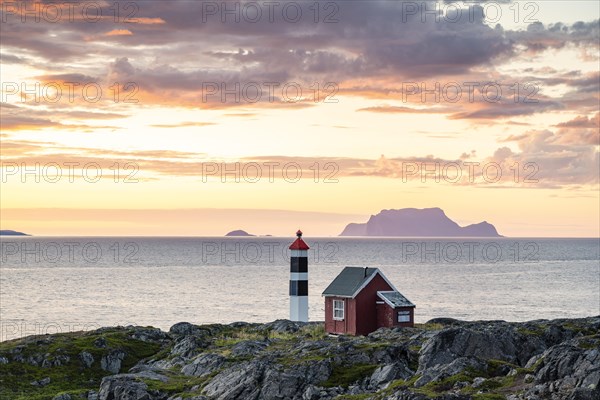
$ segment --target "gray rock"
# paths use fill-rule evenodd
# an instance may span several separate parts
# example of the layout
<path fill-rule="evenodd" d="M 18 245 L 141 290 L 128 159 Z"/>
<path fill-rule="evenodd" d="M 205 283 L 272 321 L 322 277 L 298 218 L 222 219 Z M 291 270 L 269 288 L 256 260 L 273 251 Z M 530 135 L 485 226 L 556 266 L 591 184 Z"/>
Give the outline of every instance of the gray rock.
<path fill-rule="evenodd" d="M 27 357 L 26 362 L 31 365 L 34 366 L 38 366 L 42 365 L 43 367 L 44 361 L 51 355 L 47 354 L 46 355 L 40 354 L 35 354 Z"/>
<path fill-rule="evenodd" d="M 0 364 L 8 364 L 9 361 L 8 358 L 2 356 L 1 358 L 0 356 Z"/>
<path fill-rule="evenodd" d="M 152 342 L 150 343 L 163 342 L 169 340 L 169 335 L 157 328 L 143 327 L 135 327 L 133 331 L 129 336 L 133 339 L 138 340 L 145 342 Z"/>
<path fill-rule="evenodd" d="M 183 336 L 192 336 L 204 333 L 204 330 L 198 326 L 187 322 L 181 322 L 174 325 L 169 329 L 169 333 L 176 335 Z"/>
<path fill-rule="evenodd" d="M 87 400 L 98 400 L 98 393 L 94 391 L 89 391 L 87 395 Z"/>
<path fill-rule="evenodd" d="M 419 361 L 419 371 L 440 364 L 447 364 L 460 357 L 475 357 L 485 360 L 493 359 L 506 361 L 520 365 L 524 364 L 534 355 L 542 352 L 547 348 L 538 336 L 524 336 L 518 333 L 515 328 L 506 323 L 500 323 L 494 324 L 488 323 L 486 324 L 473 325 L 445 329 L 439 332 L 426 342 L 421 351 Z"/>
<path fill-rule="evenodd" d="M 220 400 L 256 399 L 260 392 L 259 383 L 262 379 L 265 367 L 264 363 L 255 361 L 253 362 L 243 362 L 233 366 L 216 375 L 204 388 L 204 393 L 210 397 L 214 397 Z"/>
<path fill-rule="evenodd" d="M 231 352 L 232 356 L 234 357 L 255 356 L 261 352 L 269 345 L 269 341 L 242 341 L 237 343 L 232 347 Z"/>
<path fill-rule="evenodd" d="M 315 386 L 313 385 L 308 385 L 305 390 L 302 396 L 302 400 L 316 400 L 321 398 L 321 390 Z"/>
<path fill-rule="evenodd" d="M 204 394 L 212 398 L 217 398 L 221 400 L 246 399 L 276 400 L 287 399 L 302 399 L 308 385 L 316 385 L 325 380 L 331 375 L 332 368 L 330 362 L 326 360 L 296 365 L 286 369 L 268 359 L 254 359 L 254 360 L 235 364 L 216 375 L 204 388 Z"/>
<path fill-rule="evenodd" d="M 100 348 L 105 348 L 107 347 L 107 343 L 105 338 L 103 337 L 98 337 L 93 343 L 95 347 Z"/>
<path fill-rule="evenodd" d="M 577 346 L 578 342 L 576 339 L 552 347 L 543 353 L 534 376 L 525 377 L 535 381 L 536 386 L 528 391 L 528 395 L 540 393 L 551 396 L 573 399 L 600 399 L 600 350 L 597 348 L 585 349 Z"/>
<path fill-rule="evenodd" d="M 395 363 L 378 367 L 373 373 L 370 378 L 368 386 L 372 389 L 378 389 L 387 386 L 391 381 L 399 379 L 408 379 L 415 373 L 412 371 L 403 363 Z"/>
<path fill-rule="evenodd" d="M 525 368 L 531 368 L 542 358 L 542 354 L 541 353 L 531 357 L 528 361 L 525 366 Z"/>
<path fill-rule="evenodd" d="M 277 320 L 263 325 L 263 328 L 266 329 L 271 330 L 278 333 L 294 333 L 298 331 L 301 326 L 307 325 L 301 322 L 296 322 L 288 320 Z"/>
<path fill-rule="evenodd" d="M 90 368 L 94 361 L 93 355 L 88 352 L 84 351 L 83 351 L 79 354 L 79 358 L 82 363 L 86 368 Z"/>
<path fill-rule="evenodd" d="M 111 350 L 101 358 L 101 368 L 106 371 L 114 374 L 119 373 L 123 359 L 125 358 L 126 354 L 123 350 Z"/>
<path fill-rule="evenodd" d="M 266 369 L 263 378 L 260 399 L 271 400 L 282 399 L 301 399 L 305 390 L 308 385 L 316 385 L 327 379 L 331 374 L 331 364 L 327 361 L 320 361 L 310 364 L 302 364 L 283 370 L 276 365 L 271 365 Z"/>
<path fill-rule="evenodd" d="M 72 399 L 71 395 L 67 394 L 60 394 L 53 397 L 53 400 L 72 400 Z"/>
<path fill-rule="evenodd" d="M 164 375 L 156 371 L 150 370 L 143 370 L 136 373 L 120 374 L 120 376 L 125 377 L 130 377 L 136 379 L 147 379 L 164 382 L 168 382 L 168 378 Z"/>
<path fill-rule="evenodd" d="M 469 382 L 463 381 L 458 381 L 453 385 L 453 389 L 458 390 L 462 389 L 468 386 L 470 386 Z"/>
<path fill-rule="evenodd" d="M 130 375 L 116 375 L 112 376 L 109 376 L 102 379 L 98 396 L 98 400 L 153 400 L 154 398 L 148 391 L 148 387 L 145 383 L 137 381 Z"/>
<path fill-rule="evenodd" d="M 481 377 L 477 377 L 473 379 L 473 382 L 471 386 L 474 388 L 479 388 L 486 380 L 485 378 Z"/>
<path fill-rule="evenodd" d="M 186 358 L 191 358 L 198 354 L 205 348 L 208 346 L 208 342 L 204 339 L 200 337 L 194 336 L 183 336 L 176 342 L 171 351 L 171 355 L 180 356 Z"/>
<path fill-rule="evenodd" d="M 50 354 L 44 354 L 43 358 L 39 364 L 34 364 L 36 365 L 40 365 L 44 368 L 48 368 L 65 365 L 66 364 L 70 361 L 70 357 L 66 355 L 57 355 L 53 357 L 52 358 Z"/>
<path fill-rule="evenodd" d="M 51 383 L 51 378 L 49 377 L 47 377 L 36 381 L 32 381 L 30 384 L 33 386 L 42 387 L 46 386 Z"/>
<path fill-rule="evenodd" d="M 158 360 L 153 360 L 148 362 L 147 365 L 157 369 L 161 369 L 166 370 L 178 367 L 180 368 L 186 365 L 189 361 L 189 359 L 180 356 L 176 356 L 176 357 Z"/>
<path fill-rule="evenodd" d="M 185 365 L 181 370 L 182 373 L 187 376 L 199 376 L 197 377 L 208 375 L 221 368 L 225 362 L 225 358 L 220 355 L 209 353 L 205 353 L 207 354 L 202 354 L 196 358 L 194 360 L 191 364 Z"/>
<path fill-rule="evenodd" d="M 485 371 L 487 368 L 487 363 L 473 357 L 461 357 L 447 364 L 438 364 L 432 367 L 422 370 L 422 374 L 420 378 L 416 380 L 414 387 L 420 387 L 426 385 L 427 383 L 440 381 L 446 378 L 460 373 L 464 371 L 468 368 L 480 371 Z"/>

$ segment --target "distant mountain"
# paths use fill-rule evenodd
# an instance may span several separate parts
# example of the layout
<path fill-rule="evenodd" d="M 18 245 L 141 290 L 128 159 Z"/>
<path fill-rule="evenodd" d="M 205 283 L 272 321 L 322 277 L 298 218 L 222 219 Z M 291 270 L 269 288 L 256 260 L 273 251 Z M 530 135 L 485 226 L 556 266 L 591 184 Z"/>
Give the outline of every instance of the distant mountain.
<path fill-rule="evenodd" d="M 0 230 L 0 236 L 30 236 L 28 234 L 12 230 Z"/>
<path fill-rule="evenodd" d="M 250 234 L 243 230 L 235 230 L 226 234 L 225 236 L 256 236 L 251 234 Z"/>
<path fill-rule="evenodd" d="M 339 236 L 377 236 L 400 237 L 501 237 L 494 226 L 486 221 L 462 227 L 445 215 L 444 211 L 439 208 L 428 208 L 422 209 L 407 208 L 401 209 L 382 210 L 379 214 L 371 216 L 367 223 L 349 223 Z"/>

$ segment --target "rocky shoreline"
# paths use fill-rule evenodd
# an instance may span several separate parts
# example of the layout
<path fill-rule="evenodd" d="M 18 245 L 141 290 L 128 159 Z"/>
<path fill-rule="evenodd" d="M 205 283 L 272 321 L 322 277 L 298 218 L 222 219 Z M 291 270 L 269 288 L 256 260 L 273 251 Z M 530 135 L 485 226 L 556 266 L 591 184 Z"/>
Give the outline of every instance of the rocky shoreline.
<path fill-rule="evenodd" d="M 57 400 L 207 400 L 211 399 L 238 400 L 310 400 L 327 399 L 350 400 L 379 399 L 384 400 L 457 399 L 494 400 L 545 399 L 600 400 L 600 316 L 580 319 L 540 320 L 521 323 L 498 321 L 467 322 L 450 319 L 436 319 L 412 328 L 381 329 L 365 337 L 330 337 L 325 334 L 322 323 L 298 323 L 280 320 L 265 324 L 234 323 L 227 325 L 196 325 L 178 322 L 167 333 L 152 327 L 127 327 L 105 328 L 93 331 L 29 337 L 0 343 L 0 399 Z"/>

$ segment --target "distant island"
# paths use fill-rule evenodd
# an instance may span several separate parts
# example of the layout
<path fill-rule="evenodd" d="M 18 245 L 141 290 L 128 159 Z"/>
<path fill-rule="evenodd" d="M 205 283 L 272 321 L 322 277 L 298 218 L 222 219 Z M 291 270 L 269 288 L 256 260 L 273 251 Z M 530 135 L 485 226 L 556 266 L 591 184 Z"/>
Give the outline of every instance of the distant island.
<path fill-rule="evenodd" d="M 235 230 L 226 234 L 225 236 L 249 236 L 247 237 L 255 236 L 255 235 L 247 233 L 246 231 L 242 230 Z"/>
<path fill-rule="evenodd" d="M 339 236 L 356 236 L 419 237 L 501 237 L 494 226 L 486 221 L 462 227 L 447 217 L 443 210 L 439 208 L 427 208 L 423 209 L 409 208 L 384 210 L 376 215 L 372 215 L 366 223 L 349 223 Z"/>
<path fill-rule="evenodd" d="M 12 230 L 0 230 L 0 236 L 30 236 L 30 235 L 25 233 Z"/>

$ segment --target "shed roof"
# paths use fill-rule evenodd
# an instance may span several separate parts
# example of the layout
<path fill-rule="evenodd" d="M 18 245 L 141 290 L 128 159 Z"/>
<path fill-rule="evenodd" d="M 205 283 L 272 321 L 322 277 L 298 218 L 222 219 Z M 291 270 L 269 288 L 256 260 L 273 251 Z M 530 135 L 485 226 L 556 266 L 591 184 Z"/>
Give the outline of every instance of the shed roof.
<path fill-rule="evenodd" d="M 393 286 L 377 268 L 359 267 L 345 267 L 342 271 L 330 284 L 321 295 L 328 296 L 355 297 L 359 292 L 378 272 L 390 286 L 395 289 Z"/>
<path fill-rule="evenodd" d="M 398 291 L 378 291 L 377 296 L 383 300 L 393 308 L 398 307 L 415 307 L 415 305 L 411 302 Z"/>

